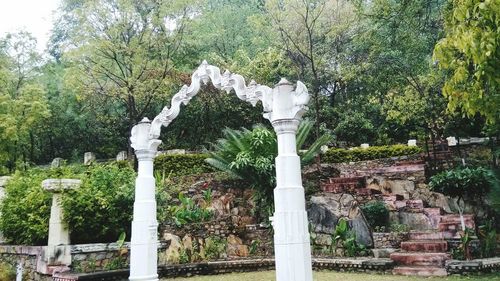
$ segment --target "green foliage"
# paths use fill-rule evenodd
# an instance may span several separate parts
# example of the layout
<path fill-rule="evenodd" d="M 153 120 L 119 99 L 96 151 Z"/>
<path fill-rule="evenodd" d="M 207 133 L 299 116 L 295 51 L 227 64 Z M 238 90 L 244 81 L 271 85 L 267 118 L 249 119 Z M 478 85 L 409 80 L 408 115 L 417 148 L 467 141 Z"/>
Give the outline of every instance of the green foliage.
<path fill-rule="evenodd" d="M 76 178 L 82 180 L 82 186 L 75 190 L 64 192 L 62 197 L 63 217 L 71 232 L 71 239 L 73 243 L 103 242 L 114 242 L 122 232 L 130 233 L 130 227 L 133 203 L 135 172 L 128 166 L 119 166 L 115 164 L 83 166 L 74 165 L 51 169 L 31 169 L 24 172 L 16 172 L 12 180 L 8 182 L 6 189 L 6 196 L 1 205 L 0 227 L 6 238 L 13 244 L 45 245 L 47 240 L 51 201 L 51 194 L 42 189 L 41 182 L 46 179 L 53 178 Z"/>
<path fill-rule="evenodd" d="M 500 118 L 500 78 L 498 74 L 500 70 L 500 42 L 498 32 L 500 21 L 498 15 L 500 11 L 500 2 L 493 0 L 455 0 L 449 1 L 448 7 L 444 14 L 444 26 L 445 36 L 435 45 L 434 58 L 440 67 L 447 72 L 447 78 L 442 93 L 449 99 L 449 108 L 462 110 L 471 116 L 478 112 L 483 115 L 492 123 L 498 122 Z"/>
<path fill-rule="evenodd" d="M 106 165 L 95 165 L 90 167 L 87 171 L 81 187 L 73 191 L 66 192 L 63 197 L 62 202 L 64 213 L 64 220 L 68 225 L 71 232 L 71 240 L 75 243 L 106 242 L 114 242 L 116 238 L 123 232 L 130 233 L 130 228 L 132 217 L 132 213 L 134 198 L 134 185 L 136 174 L 130 166 L 126 167 L 119 167 L 115 164 L 110 164 Z"/>
<path fill-rule="evenodd" d="M 331 163 L 335 163 L 352 162 L 370 160 L 379 159 L 398 156 L 411 155 L 421 153 L 422 149 L 418 147 L 413 146 L 399 145 L 392 145 L 390 146 L 372 146 L 366 149 L 360 148 L 355 148 L 351 150 L 341 149 L 332 148 L 328 150 L 322 158 L 324 162 Z"/>
<path fill-rule="evenodd" d="M 205 240 L 205 256 L 207 260 L 216 260 L 220 258 L 226 253 L 227 245 L 227 240 L 219 237 L 210 237 L 206 239 Z"/>
<path fill-rule="evenodd" d="M 334 252 L 339 244 L 345 249 L 346 256 L 353 257 L 366 254 L 365 250 L 366 246 L 357 243 L 355 233 L 351 230 L 349 230 L 349 225 L 347 219 L 341 218 L 338 222 L 336 226 L 335 230 L 333 234 L 333 239 L 332 248 Z"/>
<path fill-rule="evenodd" d="M 467 228 L 462 232 L 460 234 L 460 242 L 458 248 L 457 248 L 452 251 L 452 255 L 454 259 L 464 260 L 468 260 L 472 259 L 472 256 L 470 244 L 474 235 L 474 230 Z"/>
<path fill-rule="evenodd" d="M 479 236 L 481 243 L 481 257 L 483 258 L 494 257 L 496 253 L 497 247 L 497 232 L 494 226 L 494 225 L 493 221 L 489 220 L 486 224 L 479 226 Z"/>
<path fill-rule="evenodd" d="M 178 196 L 179 202 L 180 200 L 180 205 L 174 206 L 169 206 L 169 212 L 172 216 L 174 222 L 177 226 L 181 226 L 187 223 L 197 223 L 206 221 L 210 220 L 213 216 L 213 212 L 205 207 L 201 207 L 196 204 L 192 198 L 186 196 L 181 192 Z"/>
<path fill-rule="evenodd" d="M 361 207 L 362 212 L 368 223 L 372 228 L 380 227 L 384 227 L 388 225 L 389 221 L 389 211 L 383 201 L 372 201 L 365 204 Z"/>
<path fill-rule="evenodd" d="M 491 187 L 495 180 L 493 173 L 489 170 L 481 167 L 475 168 L 470 168 L 459 168 L 442 172 L 431 177 L 429 184 L 429 186 L 433 191 L 442 193 L 444 194 L 459 199 L 466 199 L 473 200 L 482 198 L 491 191 Z"/>
<path fill-rule="evenodd" d="M 16 272 L 15 268 L 11 264 L 4 262 L 0 262 L 0 281 L 11 281 L 15 280 L 16 276 Z"/>
<path fill-rule="evenodd" d="M 262 125 L 257 125 L 251 130 L 243 128 L 242 130 L 235 130 L 227 128 L 223 131 L 224 138 L 217 141 L 214 145 L 214 151 L 210 153 L 210 157 L 206 161 L 215 168 L 229 173 L 248 182 L 255 191 L 256 210 L 259 216 L 264 219 L 268 217 L 273 212 L 273 190 L 275 186 L 275 165 L 274 160 L 278 154 L 277 149 L 277 142 L 275 133 Z M 329 141 L 329 136 L 322 136 L 314 142 L 302 156 L 302 164 L 312 161 L 316 155 L 320 152 L 320 147 Z M 303 119 L 297 131 L 297 151 L 305 143 L 312 128 L 312 122 Z"/>
<path fill-rule="evenodd" d="M 173 176 L 187 175 L 214 172 L 213 168 L 204 161 L 209 156 L 206 154 L 180 154 L 170 155 L 164 154 L 158 156 L 154 159 L 155 170 L 168 177 Z"/>
<path fill-rule="evenodd" d="M 45 179 L 50 178 L 51 171 L 46 171 L 38 169 L 32 169 L 25 173 L 16 172 L 5 188 L 5 197 L 1 203 L 0 228 L 3 234 L 11 244 L 32 245 L 46 245 L 47 241 L 51 201 L 52 196 L 42 188 L 41 183 Z"/>

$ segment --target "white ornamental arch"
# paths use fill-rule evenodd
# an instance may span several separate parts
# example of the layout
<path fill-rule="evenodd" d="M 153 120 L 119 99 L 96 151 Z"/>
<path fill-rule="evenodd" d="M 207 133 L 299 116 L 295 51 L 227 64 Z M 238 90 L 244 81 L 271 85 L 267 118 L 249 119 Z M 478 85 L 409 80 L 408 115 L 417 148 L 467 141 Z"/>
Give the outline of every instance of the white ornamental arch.
<path fill-rule="evenodd" d="M 172 98 L 170 108 L 166 106 L 152 121 L 146 118 L 133 127 L 131 134 L 131 143 L 138 160 L 138 174 L 135 185 L 135 195 L 131 243 L 130 272 L 129 280 L 158 280 L 157 268 L 158 224 L 156 217 L 155 182 L 153 174 L 153 161 L 160 143 L 159 137 L 163 126 L 167 126 L 180 114 L 181 104 L 186 105 L 200 90 L 203 84 L 210 82 L 217 88 L 229 93 L 234 91 L 241 100 L 249 102 L 254 106 L 261 100 L 264 111 L 263 116 L 270 121 L 277 135 L 278 143 L 278 155 L 276 159 L 276 179 L 277 185 L 274 190 L 275 204 L 275 212 L 273 218 L 275 257 L 276 263 L 276 281 L 312 281 L 310 242 L 300 167 L 300 159 L 296 151 L 296 132 L 302 116 L 306 112 L 309 95 L 304 84 L 298 80 L 296 87 L 284 78 L 273 88 L 258 84 L 252 80 L 247 86 L 243 76 L 227 71 L 221 74 L 220 69 L 204 61 L 192 75 L 190 86 L 185 85 Z"/>

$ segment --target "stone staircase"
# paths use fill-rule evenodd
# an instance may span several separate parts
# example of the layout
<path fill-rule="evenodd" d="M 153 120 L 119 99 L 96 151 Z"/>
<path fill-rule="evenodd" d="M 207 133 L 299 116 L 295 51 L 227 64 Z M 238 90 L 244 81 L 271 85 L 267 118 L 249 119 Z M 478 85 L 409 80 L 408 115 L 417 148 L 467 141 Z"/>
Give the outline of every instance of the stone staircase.
<path fill-rule="evenodd" d="M 410 232 L 409 237 L 410 240 L 401 243 L 401 252 L 397 252 L 390 255 L 391 259 L 395 262 L 396 266 L 393 270 L 393 274 L 410 276 L 446 276 L 447 272 L 445 268 L 445 262 L 451 258 L 450 254 L 447 253 L 448 246 L 441 232 Z"/>
<path fill-rule="evenodd" d="M 428 215 L 436 229 L 424 231 L 411 231 L 409 234 L 409 240 L 401 243 L 401 252 L 392 253 L 390 257 L 395 262 L 396 266 L 393 271 L 394 274 L 401 275 L 432 276 L 446 276 L 447 272 L 445 268 L 445 262 L 451 259 L 451 255 L 447 253 L 448 249 L 448 243 L 446 239 L 456 239 L 460 237 L 459 231 L 461 230 L 460 216 L 455 214 L 449 214 L 441 215 L 440 210 L 436 208 L 424 208 L 424 212 Z M 474 229 L 475 225 L 473 215 L 464 215 L 464 219 L 466 227 Z"/>

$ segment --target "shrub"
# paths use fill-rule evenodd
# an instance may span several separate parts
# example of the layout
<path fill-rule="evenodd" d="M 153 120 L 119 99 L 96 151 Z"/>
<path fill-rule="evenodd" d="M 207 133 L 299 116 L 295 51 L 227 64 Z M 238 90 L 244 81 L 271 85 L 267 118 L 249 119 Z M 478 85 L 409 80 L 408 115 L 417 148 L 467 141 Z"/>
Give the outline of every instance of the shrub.
<path fill-rule="evenodd" d="M 46 245 L 47 241 L 51 201 L 51 194 L 45 191 L 41 186 L 42 181 L 49 178 L 77 178 L 82 179 L 82 185 L 79 189 L 65 192 L 62 197 L 63 213 L 63 218 L 68 224 L 71 234 L 72 243 L 101 242 L 112 242 L 116 240 L 120 233 L 124 231 L 130 234 L 130 226 L 133 204 L 135 174 L 131 167 L 117 164 L 110 164 L 106 165 L 78 166 L 69 166 L 53 169 L 31 169 L 24 172 L 16 172 L 13 177 L 8 183 L 5 190 L 6 194 L 0 206 L 1 213 L 0 220 L 0 227 L 4 235 L 11 244 Z"/>
<path fill-rule="evenodd" d="M 8 183 L 5 189 L 5 196 L 0 205 L 1 214 L 0 219 L 0 228 L 8 242 L 15 244 L 38 245 L 46 245 L 48 236 L 48 228 L 49 222 L 51 201 L 52 195 L 43 189 L 41 185 L 42 181 L 49 178 L 79 178 L 79 173 L 82 167 L 74 166 L 64 167 L 46 170 L 36 168 L 28 170 L 24 172 L 17 171 Z"/>
<path fill-rule="evenodd" d="M 380 201 L 371 201 L 362 206 L 361 208 L 366 219 L 368 223 L 373 229 L 381 227 L 387 227 L 389 220 L 389 211 L 384 203 Z"/>
<path fill-rule="evenodd" d="M 442 172 L 431 177 L 429 184 L 430 189 L 436 192 L 439 192 L 459 200 L 464 199 L 468 199 L 472 200 L 481 198 L 490 192 L 492 186 L 495 181 L 495 176 L 490 170 L 480 167 L 478 168 L 458 168 Z"/>
<path fill-rule="evenodd" d="M 421 148 L 413 146 L 399 145 L 392 145 L 390 146 L 375 146 L 364 149 L 365 148 L 355 148 L 351 150 L 344 149 L 334 148 L 329 149 L 322 158 L 324 162 L 329 163 L 335 163 L 352 162 L 370 160 L 400 156 L 417 154 L 422 152 Z"/>
<path fill-rule="evenodd" d="M 64 211 L 64 220 L 66 221 L 71 232 L 71 239 L 73 243 L 108 242 L 114 242 L 124 231 L 130 238 L 130 228 L 132 219 L 134 199 L 134 184 L 136 174 L 130 166 L 119 167 L 116 163 L 106 165 L 94 165 L 89 168 L 80 188 L 68 192 L 63 196 L 62 203 Z"/>
<path fill-rule="evenodd" d="M 206 154 L 182 154 L 170 155 L 164 154 L 156 157 L 154 161 L 155 170 L 167 176 L 175 176 L 195 174 L 212 172 L 215 170 L 204 160 L 209 156 Z"/>
<path fill-rule="evenodd" d="M 0 262 L 0 281 L 11 281 L 16 279 L 16 272 L 15 268 L 11 264 L 4 262 Z"/>
<path fill-rule="evenodd" d="M 168 210 L 177 226 L 181 226 L 187 223 L 196 223 L 210 220 L 213 216 L 213 212 L 205 207 L 207 206 L 201 207 L 196 204 L 192 198 L 186 197 L 183 193 L 179 193 L 178 198 L 181 204 L 177 206 L 169 206 Z M 204 200 L 211 200 L 211 198 L 206 198 L 206 196 L 211 197 L 211 192 L 204 192 Z"/>
<path fill-rule="evenodd" d="M 238 130 L 227 128 L 223 131 L 224 138 L 218 140 L 214 147 L 214 152 L 210 152 L 210 157 L 205 161 L 216 168 L 235 176 L 248 182 L 255 191 L 254 199 L 256 208 L 254 210 L 257 215 L 262 219 L 266 220 L 273 212 L 274 201 L 273 200 L 273 190 L 276 185 L 275 159 L 278 155 L 277 138 L 275 132 L 262 125 L 257 125 L 251 130 L 246 129 Z M 320 147 L 329 142 L 330 138 L 328 135 L 323 135 L 317 139 L 308 147 L 307 151 L 301 154 L 301 161 L 302 165 L 311 162 L 320 151 Z M 313 122 L 304 119 L 300 124 L 297 133 L 297 139 L 296 146 L 298 151 L 304 145 L 313 127 Z"/>

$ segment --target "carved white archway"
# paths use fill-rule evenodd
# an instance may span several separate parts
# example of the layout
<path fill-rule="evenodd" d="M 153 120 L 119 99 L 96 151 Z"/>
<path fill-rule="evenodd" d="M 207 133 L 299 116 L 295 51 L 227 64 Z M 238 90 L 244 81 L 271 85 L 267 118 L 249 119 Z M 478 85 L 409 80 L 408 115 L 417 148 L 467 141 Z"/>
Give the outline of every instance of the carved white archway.
<path fill-rule="evenodd" d="M 170 108 L 166 107 L 151 121 L 145 118 L 132 129 L 131 142 L 138 160 L 138 175 L 136 181 L 131 243 L 130 274 L 129 280 L 158 280 L 157 268 L 158 224 L 156 218 L 155 182 L 153 174 L 153 161 L 160 143 L 161 126 L 167 126 L 179 115 L 181 104 L 187 105 L 192 98 L 198 93 L 202 85 L 211 81 L 214 86 L 227 92 L 234 91 L 239 98 L 254 105 L 261 101 L 263 105 L 263 116 L 270 121 L 277 135 L 278 143 L 278 155 L 276 159 L 276 179 L 277 185 L 274 190 L 275 210 L 273 220 L 276 269 L 276 280 L 281 281 L 312 281 L 312 275 L 310 242 L 300 166 L 300 159 L 296 151 L 296 132 L 301 119 L 307 108 L 309 94 L 304 84 L 298 81 L 296 87 L 284 78 L 273 88 L 258 84 L 252 80 L 247 86 L 243 77 L 228 71 L 221 74 L 220 69 L 204 61 L 192 75 L 190 86 L 184 85 L 178 93 L 173 96 Z"/>

